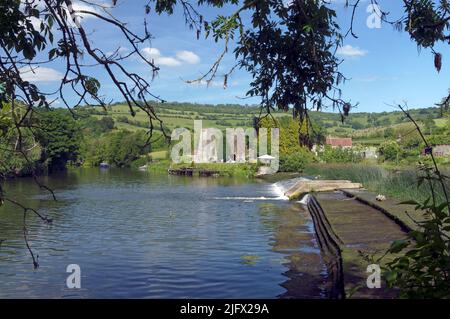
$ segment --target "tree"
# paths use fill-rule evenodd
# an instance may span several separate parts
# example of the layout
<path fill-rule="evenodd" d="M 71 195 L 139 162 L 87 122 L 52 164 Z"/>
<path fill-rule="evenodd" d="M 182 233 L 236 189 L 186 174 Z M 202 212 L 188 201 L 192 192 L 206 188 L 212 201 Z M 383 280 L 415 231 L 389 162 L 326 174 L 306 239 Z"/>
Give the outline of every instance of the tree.
<path fill-rule="evenodd" d="M 423 120 L 422 121 L 425 127 L 424 126 L 425 130 L 426 133 L 431 135 L 434 129 L 435 131 L 436 127 L 437 129 L 436 124 L 432 116 L 430 117 L 428 117 Z"/>
<path fill-rule="evenodd" d="M 51 110 L 40 113 L 38 120 L 38 129 L 35 134 L 37 142 L 42 146 L 41 162 L 45 163 L 50 172 L 65 169 L 67 161 L 76 161 L 79 151 L 81 137 L 79 133 L 79 124 L 64 110 Z"/>
<path fill-rule="evenodd" d="M 351 126 L 354 130 L 358 130 L 363 129 L 365 128 L 364 124 L 360 123 L 362 122 L 354 121 L 356 122 L 352 122 Z"/>
<path fill-rule="evenodd" d="M 379 148 L 379 153 L 383 156 L 385 160 L 392 161 L 398 161 L 400 155 L 402 151 L 400 147 L 397 142 L 393 141 L 385 141 Z"/>
<path fill-rule="evenodd" d="M 114 127 L 114 122 L 113 118 L 106 116 L 108 117 L 102 117 L 99 122 L 100 127 L 102 131 L 108 131 L 113 129 Z"/>
<path fill-rule="evenodd" d="M 0 178 L 30 175 L 33 170 L 39 169 L 38 164 L 42 151 L 41 147 L 34 138 L 30 131 L 23 132 L 23 136 L 19 136 L 12 126 L 11 107 L 9 104 L 4 104 L 2 109 L 0 111 L 0 133 L 2 137 L 0 140 Z M 19 148 L 19 141 L 22 140 L 22 148 Z"/>
<path fill-rule="evenodd" d="M 127 131 L 120 131 L 111 134 L 105 138 L 104 142 L 104 146 L 106 150 L 104 159 L 110 163 L 118 167 L 122 167 L 129 166 L 131 162 L 139 158 L 143 154 L 150 152 L 150 146 L 142 147 L 145 142 L 145 135 L 141 132 L 132 133 Z"/>
<path fill-rule="evenodd" d="M 395 130 L 391 127 L 389 127 L 384 130 L 384 137 L 387 138 L 394 138 L 395 136 Z"/>

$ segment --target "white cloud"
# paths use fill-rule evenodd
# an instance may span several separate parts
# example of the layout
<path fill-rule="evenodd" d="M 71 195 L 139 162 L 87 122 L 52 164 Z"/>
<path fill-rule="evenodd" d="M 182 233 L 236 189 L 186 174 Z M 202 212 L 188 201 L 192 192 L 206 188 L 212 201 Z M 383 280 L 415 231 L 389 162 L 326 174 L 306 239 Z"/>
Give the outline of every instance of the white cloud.
<path fill-rule="evenodd" d="M 91 4 L 84 3 L 79 1 L 74 1 L 72 4 L 72 9 L 75 11 L 86 11 L 91 12 L 102 15 L 102 12 L 104 15 L 104 11 L 112 7 L 112 5 L 108 3 L 104 2 L 100 0 L 91 0 Z M 86 13 L 79 13 L 75 12 L 75 16 L 79 22 L 89 19 L 98 19 L 94 15 Z M 27 19 L 29 19 L 33 26 L 35 30 L 40 30 L 40 24 L 44 20 L 33 17 Z M 42 10 L 46 8 L 45 4 L 43 0 L 35 0 L 34 4 L 36 4 L 38 9 Z M 76 24 L 72 17 L 66 21 L 70 27 L 75 27 Z M 69 18 L 70 16 L 69 9 L 64 5 L 63 7 Z M 22 0 L 22 4 L 24 3 Z"/>
<path fill-rule="evenodd" d="M 159 65 L 172 66 L 177 66 L 181 65 L 181 62 L 174 58 L 170 57 L 160 57 L 156 59 L 155 58 L 155 63 Z"/>
<path fill-rule="evenodd" d="M 102 1 L 92 1 L 92 4 L 83 3 L 79 1 L 72 2 L 72 8 L 74 11 L 74 17 L 71 17 L 71 20 L 68 21 L 69 25 L 73 27 L 78 26 L 81 26 L 77 23 L 82 23 L 88 19 L 99 19 L 95 15 L 87 13 L 77 12 L 78 11 L 82 11 L 91 12 L 100 15 L 104 16 L 106 11 L 113 6 L 109 4 Z M 70 9 L 66 8 L 68 15 L 70 16 Z"/>
<path fill-rule="evenodd" d="M 209 82 L 205 80 L 202 80 L 198 81 L 194 81 L 190 83 L 187 83 L 187 85 L 196 86 L 202 86 L 219 87 L 224 87 L 224 85 L 223 81 L 214 80 Z"/>
<path fill-rule="evenodd" d="M 368 52 L 357 47 L 354 47 L 350 45 L 345 45 L 343 46 L 338 48 L 337 52 L 335 52 L 339 55 L 349 57 L 356 57 L 365 56 Z"/>
<path fill-rule="evenodd" d="M 195 64 L 200 62 L 200 58 L 194 53 L 190 51 L 185 50 L 177 52 L 176 57 L 165 56 L 161 53 L 159 49 L 147 47 L 142 49 L 141 51 L 144 56 L 145 57 L 150 60 L 153 60 L 156 65 L 170 66 L 173 67 L 182 65 L 184 63 Z"/>
<path fill-rule="evenodd" d="M 180 60 L 186 62 L 190 64 L 196 64 L 200 62 L 200 59 L 198 55 L 191 51 L 184 50 L 182 51 L 177 52 L 176 57 Z"/>
<path fill-rule="evenodd" d="M 31 67 L 26 66 L 19 69 L 21 76 L 24 81 L 35 82 L 50 82 L 59 81 L 63 78 L 63 74 L 56 70 L 51 68 L 43 67 L 35 67 L 31 68 Z"/>
<path fill-rule="evenodd" d="M 111 8 L 111 5 L 102 1 L 93 1 L 91 5 L 85 3 L 79 2 L 74 2 L 72 5 L 73 10 L 78 11 L 87 11 L 99 14 L 103 12 L 103 10 L 105 10 Z M 96 18 L 96 17 L 90 14 L 84 13 L 77 13 L 76 15 L 81 17 L 84 18 Z"/>
<path fill-rule="evenodd" d="M 159 50 L 155 48 L 150 48 L 148 47 L 141 50 L 141 51 L 146 58 L 150 60 L 153 60 L 156 65 L 174 66 L 178 66 L 182 64 L 181 63 L 180 61 L 172 57 L 163 56 Z"/>

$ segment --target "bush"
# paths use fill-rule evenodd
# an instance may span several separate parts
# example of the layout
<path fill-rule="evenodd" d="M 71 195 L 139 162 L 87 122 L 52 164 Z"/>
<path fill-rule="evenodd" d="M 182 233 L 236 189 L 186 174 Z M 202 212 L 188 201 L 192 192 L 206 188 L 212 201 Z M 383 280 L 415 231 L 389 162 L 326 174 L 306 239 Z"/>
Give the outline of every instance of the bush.
<path fill-rule="evenodd" d="M 333 148 L 327 144 L 322 151 L 318 152 L 318 156 L 321 161 L 328 163 L 356 163 L 362 161 L 363 158 L 361 154 L 355 152 L 351 149 L 341 148 L 342 147 Z"/>
<path fill-rule="evenodd" d="M 387 138 L 394 138 L 395 136 L 395 132 L 393 128 L 389 127 L 384 130 L 384 137 Z"/>
<path fill-rule="evenodd" d="M 282 172 L 302 172 L 307 164 L 313 162 L 314 156 L 309 152 L 305 150 L 302 150 L 289 155 L 280 155 L 280 169 L 278 169 Z"/>
<path fill-rule="evenodd" d="M 128 117 L 124 116 L 119 116 L 117 119 L 118 122 L 125 123 L 129 123 L 129 121 Z"/>
<path fill-rule="evenodd" d="M 352 123 L 351 126 L 352 128 L 356 130 L 363 129 L 365 128 L 365 125 L 359 122 L 356 121 Z"/>
<path fill-rule="evenodd" d="M 382 155 L 385 160 L 390 161 L 397 161 L 401 155 L 402 151 L 398 143 L 394 141 L 386 141 L 381 145 L 379 149 L 379 153 Z"/>

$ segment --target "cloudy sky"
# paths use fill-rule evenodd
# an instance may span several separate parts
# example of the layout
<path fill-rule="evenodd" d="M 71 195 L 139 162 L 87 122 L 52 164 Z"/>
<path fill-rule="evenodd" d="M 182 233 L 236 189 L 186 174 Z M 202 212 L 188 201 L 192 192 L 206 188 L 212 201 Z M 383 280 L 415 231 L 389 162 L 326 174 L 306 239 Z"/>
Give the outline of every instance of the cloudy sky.
<path fill-rule="evenodd" d="M 440 74 L 434 69 L 432 53 L 428 50 L 419 50 L 406 33 L 394 31 L 390 25 L 383 25 L 379 28 L 368 28 L 367 21 L 371 13 L 366 11 L 369 1 L 364 1 L 356 16 L 354 30 L 359 38 L 347 37 L 343 46 L 338 50 L 338 54 L 344 61 L 341 66 L 344 75 L 350 79 L 342 88 L 344 97 L 360 104 L 357 111 L 388 111 L 393 110 L 390 104 L 407 102 L 411 108 L 434 106 L 446 93 L 450 85 L 449 69 L 450 65 L 450 51 L 447 46 L 437 46 L 436 51 L 443 53 L 443 66 Z M 172 16 L 149 14 L 148 27 L 153 36 L 152 40 L 141 46 L 141 51 L 145 56 L 154 60 L 161 69 L 158 75 L 153 81 L 153 92 L 168 101 L 182 101 L 219 104 L 224 103 L 257 104 L 258 99 L 242 99 L 249 87 L 250 77 L 245 71 L 237 70 L 228 81 L 228 88 L 223 88 L 221 75 L 225 74 L 234 64 L 234 56 L 231 52 L 225 57 L 219 69 L 218 78 L 208 87 L 205 83 L 187 84 L 186 81 L 195 79 L 208 71 L 221 52 L 224 43 L 216 43 L 210 39 L 197 40 L 195 32 L 188 29 L 185 24 L 182 11 L 177 9 Z M 117 50 L 125 55 L 129 48 L 118 32 L 95 19 L 84 17 L 82 23 L 94 43 L 106 51 L 112 52 Z M 143 29 L 144 7 L 146 1 L 136 0 L 118 0 L 119 5 L 110 12 L 127 23 L 130 28 L 137 31 Z M 49 91 L 57 85 L 64 68 L 63 64 L 53 63 L 40 68 L 34 74 L 24 69 L 24 78 L 36 82 Z M 111 100 L 123 100 L 102 71 L 97 68 L 87 68 L 87 72 L 101 81 L 102 85 L 101 92 Z M 344 7 L 345 0 L 332 0 L 337 11 L 340 25 L 345 33 L 349 25 L 352 10 Z M 151 78 L 151 71 L 147 66 L 136 58 L 131 58 L 124 64 L 131 70 Z M 382 8 L 394 17 L 402 15 L 400 1 L 380 0 Z M 227 7 L 220 9 L 205 8 L 200 9 L 206 18 L 211 19 L 219 13 L 224 15 L 233 12 L 233 8 Z M 87 8 L 86 4 L 78 3 L 78 8 Z M 104 4 L 109 4 L 111 0 L 104 0 Z"/>

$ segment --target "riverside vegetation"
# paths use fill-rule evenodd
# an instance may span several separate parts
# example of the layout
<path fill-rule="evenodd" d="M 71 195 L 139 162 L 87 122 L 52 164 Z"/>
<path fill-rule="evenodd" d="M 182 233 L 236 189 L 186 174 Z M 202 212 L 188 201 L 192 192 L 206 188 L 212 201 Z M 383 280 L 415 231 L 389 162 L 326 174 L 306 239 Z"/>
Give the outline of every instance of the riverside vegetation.
<path fill-rule="evenodd" d="M 11 112 L 5 103 L 0 113 L 2 158 L 0 168 L 0 174 L 11 177 L 29 175 L 34 169 L 38 172 L 45 173 L 63 169 L 67 166 L 97 166 L 103 161 L 117 167 L 139 167 L 147 164 L 152 172 L 164 172 L 171 164 L 168 158 L 170 148 L 161 132 L 156 130 L 149 144 L 144 113 L 138 112 L 134 118 L 126 111 L 126 105 L 116 104 L 105 109 L 98 107 L 81 107 L 71 112 L 61 109 L 42 110 L 31 120 L 39 129 L 35 139 L 29 130 L 24 129 L 21 143 L 25 145 L 26 159 L 16 149 L 19 138 L 11 123 Z M 361 182 L 377 192 L 382 188 L 382 180 L 389 185 L 391 179 L 404 181 L 409 186 L 413 173 L 392 173 L 392 167 L 411 168 L 420 158 L 424 145 L 416 131 L 401 112 L 365 113 L 351 114 L 344 124 L 340 123 L 338 113 L 312 112 L 310 121 L 313 128 L 312 142 L 323 145 L 326 135 L 354 138 L 355 147 L 351 149 L 325 147 L 314 154 L 298 144 L 298 132 L 305 129 L 287 113 L 275 112 L 270 122 L 267 118 L 261 121 L 260 126 L 280 128 L 280 172 L 302 172 L 332 178 L 346 178 Z M 193 120 L 202 120 L 204 127 L 217 127 L 224 130 L 228 127 L 250 127 L 255 125 L 255 119 L 259 111 L 259 107 L 235 105 L 204 105 L 184 103 L 168 103 L 157 107 L 167 129 L 180 127 L 193 128 Z M 411 110 L 432 145 L 450 143 L 450 119 L 437 108 Z M 195 164 L 199 167 L 220 171 L 225 175 L 253 176 L 258 170 L 255 164 L 229 165 L 217 163 L 213 164 Z M 353 176 L 360 170 L 349 167 L 344 164 L 368 164 L 359 151 L 369 146 L 376 147 L 380 159 L 369 161 L 370 167 L 363 175 Z M 445 165 L 449 163 L 449 157 L 437 158 L 438 162 Z M 374 123 L 378 125 L 376 129 L 369 129 Z M 398 189 L 406 189 L 399 185 Z M 413 191 L 410 186 L 407 191 Z"/>

